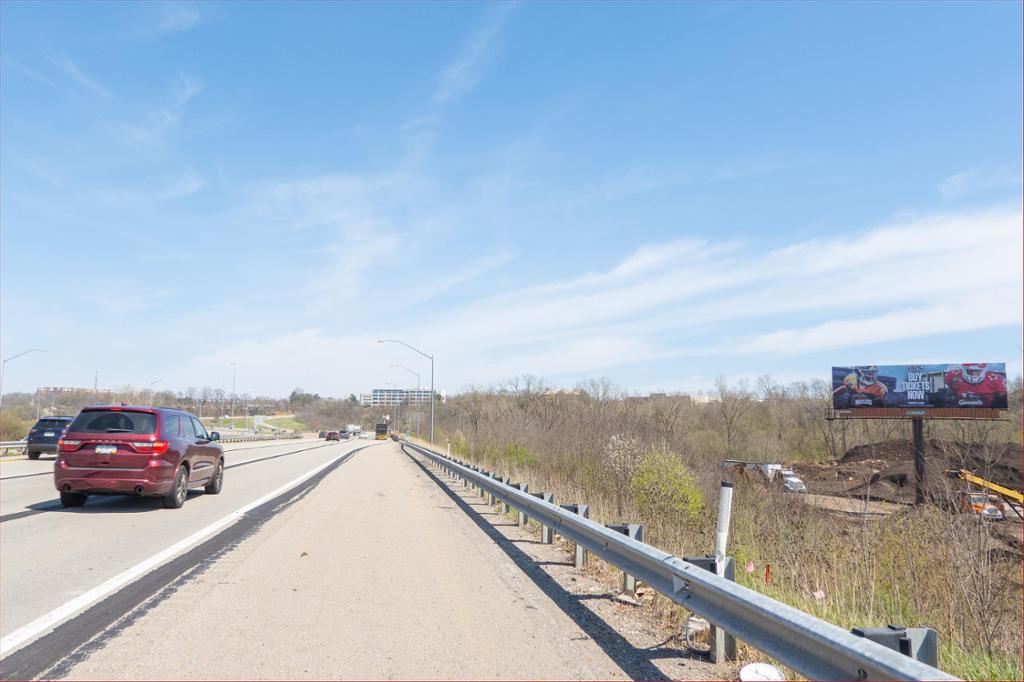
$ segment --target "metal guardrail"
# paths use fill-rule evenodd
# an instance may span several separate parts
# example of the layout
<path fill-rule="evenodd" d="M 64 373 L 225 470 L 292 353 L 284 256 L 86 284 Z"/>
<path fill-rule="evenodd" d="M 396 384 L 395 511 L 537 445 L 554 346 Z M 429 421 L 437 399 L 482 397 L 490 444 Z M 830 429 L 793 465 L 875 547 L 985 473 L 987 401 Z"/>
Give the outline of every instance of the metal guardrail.
<path fill-rule="evenodd" d="M 251 442 L 277 440 L 299 439 L 303 436 L 300 434 L 291 434 L 287 435 L 261 435 L 239 436 L 228 436 L 220 438 L 218 442 L 225 443 Z"/>
<path fill-rule="evenodd" d="M 406 445 L 445 469 L 469 482 L 640 580 L 675 602 L 808 678 L 820 680 L 953 680 L 957 678 L 872 641 L 855 635 L 835 625 L 688 563 L 679 558 L 510 486 L 432 450 L 404 441 Z"/>
<path fill-rule="evenodd" d="M 0 454 L 6 455 L 9 450 L 19 450 L 24 449 L 27 444 L 27 440 L 22 440 L 18 441 L 4 441 L 0 442 Z"/>
<path fill-rule="evenodd" d="M 218 440 L 218 442 L 225 443 L 234 443 L 263 441 L 297 439 L 301 438 L 303 434 L 291 434 L 287 435 L 261 435 L 239 436 L 227 436 Z M 18 441 L 4 441 L 0 442 L 0 453 L 6 454 L 10 450 L 20 450 L 25 448 L 27 444 L 26 440 Z"/>

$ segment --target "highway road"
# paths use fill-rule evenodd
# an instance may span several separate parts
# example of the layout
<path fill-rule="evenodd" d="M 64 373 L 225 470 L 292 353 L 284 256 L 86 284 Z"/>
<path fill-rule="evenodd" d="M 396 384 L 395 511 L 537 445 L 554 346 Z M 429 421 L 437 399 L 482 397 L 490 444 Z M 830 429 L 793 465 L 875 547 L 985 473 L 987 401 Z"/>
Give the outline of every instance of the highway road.
<path fill-rule="evenodd" d="M 650 632 L 625 637 L 604 620 L 624 608 L 602 594 L 570 595 L 549 571 L 575 572 L 555 548 L 539 544 L 467 494 L 451 490 L 395 444 L 361 440 L 328 444 L 318 441 L 232 449 L 222 495 L 194 492 L 181 510 L 163 510 L 157 501 L 133 498 L 91 499 L 83 509 L 65 510 L 48 504 L 57 497 L 48 476 L 24 476 L 12 466 L 1 467 L 2 629 L 5 651 L 0 667 L 3 678 L 136 679 L 512 678 L 615 679 L 671 677 L 716 678 L 724 673 L 670 648 L 658 649 Z"/>

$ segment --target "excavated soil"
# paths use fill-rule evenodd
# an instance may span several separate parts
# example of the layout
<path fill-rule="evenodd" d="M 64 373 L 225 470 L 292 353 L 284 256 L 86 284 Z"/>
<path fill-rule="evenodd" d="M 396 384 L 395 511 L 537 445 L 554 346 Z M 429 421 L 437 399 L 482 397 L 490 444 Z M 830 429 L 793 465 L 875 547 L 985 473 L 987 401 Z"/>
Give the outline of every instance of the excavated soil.
<path fill-rule="evenodd" d="M 805 482 L 812 493 L 851 496 L 900 503 L 912 503 L 915 497 L 913 447 L 910 440 L 892 440 L 851 448 L 839 461 L 817 462 L 796 462 L 791 465 Z M 925 455 L 927 490 L 935 499 L 948 497 L 951 492 L 968 489 L 966 484 L 945 474 L 950 469 L 963 469 L 1011 489 L 1020 490 L 1022 485 L 1022 456 L 1021 445 L 1014 443 L 986 445 L 927 440 Z"/>

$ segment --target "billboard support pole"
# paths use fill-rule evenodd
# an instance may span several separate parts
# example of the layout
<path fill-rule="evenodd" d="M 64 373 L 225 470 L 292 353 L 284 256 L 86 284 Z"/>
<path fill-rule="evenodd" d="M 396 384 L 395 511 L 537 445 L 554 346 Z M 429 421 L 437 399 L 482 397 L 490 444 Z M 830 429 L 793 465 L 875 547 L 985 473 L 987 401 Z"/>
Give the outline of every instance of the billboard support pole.
<path fill-rule="evenodd" d="M 925 503 L 927 499 L 927 494 L 926 489 L 927 485 L 925 463 L 925 450 L 923 421 L 923 417 L 913 417 L 912 422 L 913 445 L 914 455 L 915 485 L 915 505 L 920 505 Z"/>

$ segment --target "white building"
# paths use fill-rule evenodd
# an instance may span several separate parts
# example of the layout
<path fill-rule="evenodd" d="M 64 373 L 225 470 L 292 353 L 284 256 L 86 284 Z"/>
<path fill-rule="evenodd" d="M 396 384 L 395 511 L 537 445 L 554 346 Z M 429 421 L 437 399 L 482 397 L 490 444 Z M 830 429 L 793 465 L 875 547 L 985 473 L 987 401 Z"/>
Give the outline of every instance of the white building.
<path fill-rule="evenodd" d="M 431 394 L 430 389 L 375 389 L 369 394 L 360 394 L 360 404 L 365 407 L 390 406 L 404 404 L 429 403 Z"/>

